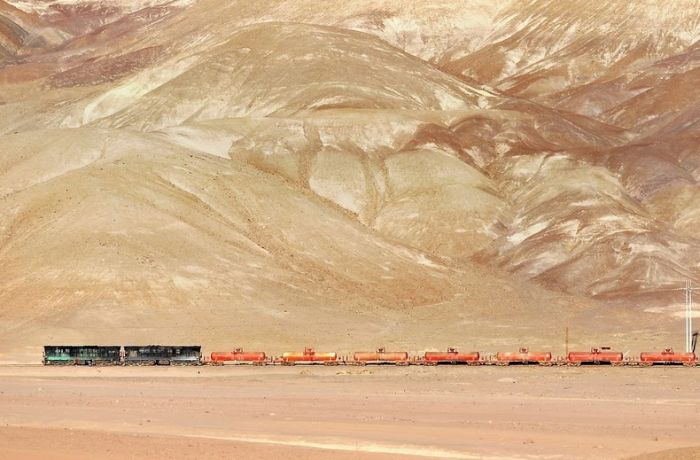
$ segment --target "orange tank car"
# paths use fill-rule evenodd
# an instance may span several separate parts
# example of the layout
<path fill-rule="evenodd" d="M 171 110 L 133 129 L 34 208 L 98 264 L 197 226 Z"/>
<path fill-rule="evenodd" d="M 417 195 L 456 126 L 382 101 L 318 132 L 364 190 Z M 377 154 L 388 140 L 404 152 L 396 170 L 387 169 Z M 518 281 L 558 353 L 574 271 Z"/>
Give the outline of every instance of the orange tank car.
<path fill-rule="evenodd" d="M 527 348 L 520 348 L 518 352 L 498 352 L 496 356 L 496 365 L 523 364 L 533 364 L 548 365 L 552 364 L 552 354 L 549 352 L 532 352 Z"/>
<path fill-rule="evenodd" d="M 479 364 L 480 355 L 479 352 L 460 353 L 454 348 L 448 348 L 446 352 L 425 352 L 422 361 L 423 364 L 431 365 L 444 364 Z"/>
<path fill-rule="evenodd" d="M 305 348 L 303 352 L 284 352 L 281 358 L 281 363 L 284 365 L 307 364 L 319 364 L 333 365 L 338 364 L 338 358 L 336 353 L 321 353 L 317 352 L 312 348 Z"/>
<path fill-rule="evenodd" d="M 375 352 L 357 352 L 353 354 L 353 363 L 358 365 L 375 364 L 384 364 L 409 365 L 409 356 L 407 352 L 387 352 L 384 348 L 380 348 Z"/>
<path fill-rule="evenodd" d="M 590 352 L 570 352 L 567 356 L 566 364 L 571 365 L 594 364 L 600 364 L 621 365 L 623 362 L 623 353 L 619 352 L 611 351 L 609 347 L 603 347 L 600 349 L 596 348 L 592 348 Z"/>
<path fill-rule="evenodd" d="M 675 353 L 672 348 L 668 348 L 661 352 L 644 352 L 640 354 L 639 364 L 643 366 L 660 365 L 678 365 L 695 366 L 697 363 L 697 358 L 695 354 L 691 352 L 687 353 Z"/>
<path fill-rule="evenodd" d="M 219 364 L 231 363 L 236 364 L 252 364 L 261 365 L 266 363 L 266 354 L 263 352 L 244 352 L 240 347 L 231 352 L 212 352 L 210 356 L 212 363 Z"/>

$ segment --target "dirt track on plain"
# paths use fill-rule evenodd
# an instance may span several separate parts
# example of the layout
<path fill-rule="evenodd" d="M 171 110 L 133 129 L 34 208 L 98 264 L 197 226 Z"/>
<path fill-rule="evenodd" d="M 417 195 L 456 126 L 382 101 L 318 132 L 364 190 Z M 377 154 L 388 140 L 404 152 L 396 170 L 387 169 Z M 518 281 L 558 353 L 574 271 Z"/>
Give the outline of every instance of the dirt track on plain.
<path fill-rule="evenodd" d="M 0 368 L 0 460 L 29 459 L 166 458 L 170 460 L 224 458 L 575 458 L 621 458 L 670 449 L 698 446 L 697 430 L 700 425 L 700 369 L 629 369 L 591 368 L 376 368 L 241 368 L 51 368 L 19 366 Z M 698 450 L 685 450 L 676 458 L 687 458 Z"/>

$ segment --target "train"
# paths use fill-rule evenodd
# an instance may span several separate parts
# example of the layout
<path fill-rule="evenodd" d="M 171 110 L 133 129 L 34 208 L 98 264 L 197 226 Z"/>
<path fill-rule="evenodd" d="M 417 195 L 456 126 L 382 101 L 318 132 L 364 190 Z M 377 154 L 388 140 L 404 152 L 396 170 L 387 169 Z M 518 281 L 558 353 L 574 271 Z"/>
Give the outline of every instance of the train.
<path fill-rule="evenodd" d="M 102 345 L 48 345 L 44 347 L 43 365 L 123 366 L 192 365 L 254 365 L 258 366 L 275 365 L 287 366 L 306 365 L 323 365 L 328 366 L 351 365 L 357 366 L 378 365 L 408 366 L 413 365 L 435 366 L 442 365 L 489 366 L 533 365 L 540 366 L 572 366 L 593 365 L 650 367 L 655 365 L 695 367 L 700 364 L 694 352 L 675 352 L 671 347 L 658 352 L 643 352 L 636 356 L 627 356 L 608 347 L 592 348 L 588 351 L 571 351 L 562 356 L 554 356 L 550 351 L 532 351 L 528 348 L 521 348 L 516 351 L 504 351 L 485 356 L 479 352 L 461 352 L 451 346 L 444 352 L 427 351 L 416 356 L 404 351 L 388 351 L 383 347 L 370 351 L 359 351 L 346 356 L 333 352 L 319 352 L 309 346 L 301 351 L 285 352 L 278 356 L 272 356 L 262 351 L 244 351 L 241 347 L 229 352 L 213 352 L 207 357 L 203 356 L 201 345 L 140 345 L 136 346 Z"/>

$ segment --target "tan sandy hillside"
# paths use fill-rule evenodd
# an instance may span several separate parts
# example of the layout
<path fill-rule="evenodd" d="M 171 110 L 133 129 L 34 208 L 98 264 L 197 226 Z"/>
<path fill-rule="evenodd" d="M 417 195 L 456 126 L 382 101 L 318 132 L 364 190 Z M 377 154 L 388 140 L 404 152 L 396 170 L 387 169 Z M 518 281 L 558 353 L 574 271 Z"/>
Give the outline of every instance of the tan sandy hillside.
<path fill-rule="evenodd" d="M 568 323 L 581 340 L 617 341 L 631 347 L 640 339 L 674 346 L 681 292 L 669 291 L 689 279 L 700 281 L 698 116 L 697 53 L 699 6 L 696 2 L 597 2 L 584 9 L 581 2 L 323 2 L 220 2 L 215 0 L 130 2 L 66 0 L 10 1 L 0 7 L 0 347 L 32 354 L 47 341 L 196 341 L 219 347 L 250 343 L 280 348 L 314 343 L 329 347 L 394 343 L 415 349 L 459 344 L 513 347 L 528 341 L 556 348 Z"/>

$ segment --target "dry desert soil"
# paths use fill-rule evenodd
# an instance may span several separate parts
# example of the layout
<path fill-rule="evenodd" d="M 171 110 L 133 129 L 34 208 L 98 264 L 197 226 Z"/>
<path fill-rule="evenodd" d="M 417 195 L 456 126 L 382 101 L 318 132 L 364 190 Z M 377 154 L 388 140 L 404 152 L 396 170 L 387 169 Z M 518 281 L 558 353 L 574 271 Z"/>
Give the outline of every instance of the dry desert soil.
<path fill-rule="evenodd" d="M 37 366 L 5 366 L 0 369 L 0 460 L 138 459 L 389 459 L 400 458 L 507 459 L 634 458 L 645 459 L 684 459 L 700 457 L 700 370 L 679 368 L 630 369 L 626 368 L 450 367 L 282 368 L 278 367 L 118 368 L 44 368 Z"/>

